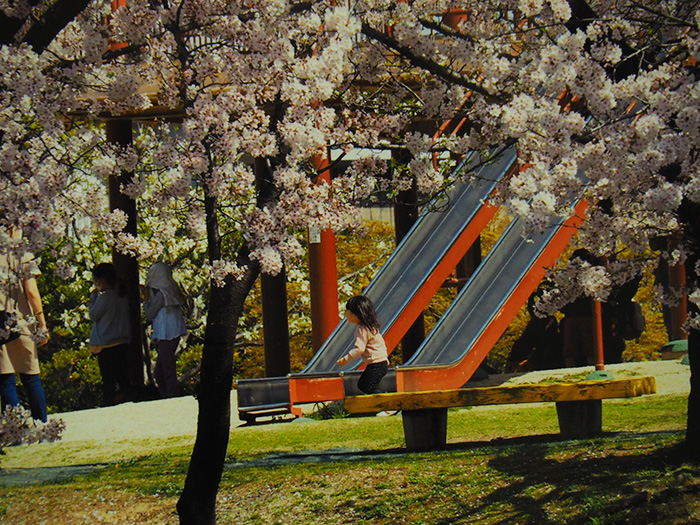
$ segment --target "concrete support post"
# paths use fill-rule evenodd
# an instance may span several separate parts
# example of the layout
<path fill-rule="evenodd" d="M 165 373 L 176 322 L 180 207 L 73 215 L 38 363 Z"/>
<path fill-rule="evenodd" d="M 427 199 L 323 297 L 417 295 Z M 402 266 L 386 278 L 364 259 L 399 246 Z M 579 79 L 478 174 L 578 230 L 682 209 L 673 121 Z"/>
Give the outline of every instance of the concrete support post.
<path fill-rule="evenodd" d="M 596 400 L 588 400 L 556 402 L 556 408 L 560 430 L 560 434 L 563 439 L 587 439 L 601 434 L 602 430 L 602 401 L 598 399 Z"/>
<path fill-rule="evenodd" d="M 448 408 L 427 408 L 429 409 L 403 410 L 402 415 L 406 448 L 410 451 L 423 451 L 438 450 L 444 448 L 446 444 Z"/>

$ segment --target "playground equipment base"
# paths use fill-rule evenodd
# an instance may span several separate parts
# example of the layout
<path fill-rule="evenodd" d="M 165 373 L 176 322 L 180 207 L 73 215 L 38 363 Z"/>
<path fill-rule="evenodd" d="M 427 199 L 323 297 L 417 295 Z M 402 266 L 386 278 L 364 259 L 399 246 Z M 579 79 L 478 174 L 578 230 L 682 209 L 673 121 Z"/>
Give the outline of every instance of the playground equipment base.
<path fill-rule="evenodd" d="M 344 410 L 353 414 L 366 414 L 389 410 L 401 410 L 406 446 L 409 451 L 428 451 L 443 448 L 446 443 L 447 417 L 448 408 L 453 407 L 523 403 L 554 402 L 556 405 L 560 434 L 563 439 L 582 439 L 594 437 L 602 432 L 602 399 L 627 398 L 656 393 L 656 381 L 653 377 L 570 383 L 535 384 L 416 392 L 404 392 L 346 397 Z"/>

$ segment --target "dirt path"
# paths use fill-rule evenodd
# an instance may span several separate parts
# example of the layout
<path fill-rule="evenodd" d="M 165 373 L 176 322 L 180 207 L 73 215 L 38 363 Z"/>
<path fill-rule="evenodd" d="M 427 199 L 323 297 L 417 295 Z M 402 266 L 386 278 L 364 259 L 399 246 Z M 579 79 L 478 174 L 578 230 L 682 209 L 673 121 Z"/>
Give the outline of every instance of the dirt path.
<path fill-rule="evenodd" d="M 174 440 L 182 444 L 193 443 L 196 433 L 198 407 L 196 398 L 187 397 L 138 403 L 127 403 L 112 407 L 50 415 L 64 419 L 66 426 L 62 441 L 18 448 L 24 450 L 9 450 L 0 469 L 0 486 L 32 484 L 49 481 L 55 481 L 104 467 L 104 463 L 134 457 L 134 447 L 145 447 L 141 453 L 153 452 L 153 446 L 166 446 Z M 617 379 L 651 375 L 656 378 L 658 395 L 689 392 L 689 367 L 677 360 L 610 365 L 605 368 Z M 485 380 L 473 382 L 474 386 L 501 384 L 534 383 L 553 378 L 579 378 L 592 371 L 592 367 L 541 371 L 528 373 L 490 376 Z M 237 398 L 234 390 L 231 397 L 232 417 L 231 428 L 235 431 L 242 423 L 237 416 Z M 61 457 L 50 459 L 43 454 L 57 454 Z M 307 404 L 306 409 L 310 410 L 314 407 Z M 21 452 L 17 456 L 11 452 Z"/>
<path fill-rule="evenodd" d="M 196 400 L 192 396 L 138 403 L 128 403 L 112 407 L 86 410 L 53 415 L 64 419 L 66 426 L 62 442 L 87 440 L 116 440 L 156 437 L 196 436 L 197 413 L 198 409 Z M 636 377 L 646 375 L 656 376 L 658 394 L 685 393 L 689 392 L 689 367 L 678 360 L 614 364 L 605 367 L 616 378 Z M 593 370 L 589 367 L 531 372 L 523 375 L 507 375 L 491 376 L 490 381 L 513 383 L 536 382 L 552 377 L 575 376 Z M 242 424 L 237 415 L 237 402 L 235 389 L 231 396 L 232 418 L 231 427 L 235 428 Z"/>
<path fill-rule="evenodd" d="M 658 394 L 688 393 L 690 388 L 689 380 L 690 374 L 689 366 L 677 360 L 636 362 L 605 365 L 605 371 L 611 373 L 614 379 L 620 379 L 645 376 L 655 376 Z M 550 377 L 576 376 L 580 374 L 585 374 L 591 371 L 591 367 L 532 372 L 512 379 L 510 383 L 538 382 Z"/>

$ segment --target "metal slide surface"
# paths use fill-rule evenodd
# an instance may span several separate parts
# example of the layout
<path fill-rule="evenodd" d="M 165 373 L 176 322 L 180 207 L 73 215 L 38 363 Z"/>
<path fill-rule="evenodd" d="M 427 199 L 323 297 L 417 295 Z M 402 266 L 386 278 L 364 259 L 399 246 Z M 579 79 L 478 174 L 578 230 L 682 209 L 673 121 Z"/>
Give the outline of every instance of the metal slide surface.
<path fill-rule="evenodd" d="M 516 166 L 516 150 L 512 148 L 504 151 L 493 163 L 482 166 L 469 182 L 455 184 L 442 199 L 434 203 L 428 210 L 439 209 L 441 211 L 425 211 L 364 291 L 375 303 L 382 331 L 385 336 L 434 272 L 444 256 L 486 206 L 485 202 L 500 180 Z M 302 371 L 289 377 L 301 378 L 319 375 L 335 375 L 355 369 L 360 365 L 359 360 L 342 368 L 336 364 L 337 359 L 348 352 L 353 344 L 354 326 L 343 319 Z M 287 386 L 289 379 L 280 377 L 243 380 L 238 381 L 238 404 L 240 412 L 253 411 L 255 407 L 281 407 L 291 403 Z M 461 170 L 469 169 L 469 158 L 456 169 Z M 412 307 L 417 311 L 422 310 L 423 306 Z"/>
<path fill-rule="evenodd" d="M 460 292 L 451 305 L 410 360 L 396 369 L 397 384 L 400 391 L 431 390 L 437 388 L 458 388 L 464 385 L 491 348 L 492 344 L 478 344 L 488 328 L 497 324 L 497 333 L 491 335 L 491 339 L 498 338 L 512 320 L 531 293 L 535 290 L 544 274 L 545 267 L 553 264 L 566 246 L 580 219 L 580 214 L 585 207 L 585 203 L 579 202 L 576 216 L 566 221 L 560 220 L 555 222 L 544 233 L 533 233 L 523 236 L 523 223 L 519 220 L 514 220 Z M 466 361 L 454 374 L 450 371 Z M 518 297 L 513 297 L 517 289 Z"/>
<path fill-rule="evenodd" d="M 457 184 L 435 207 L 444 206 L 445 210 L 424 212 L 384 265 L 380 269 L 363 293 L 374 302 L 383 334 L 389 331 L 397 318 L 411 301 L 446 253 L 450 249 L 503 177 L 512 167 L 516 161 L 515 150 L 509 149 L 494 163 L 483 166 L 478 172 L 478 177 L 467 183 Z M 354 342 L 354 332 L 355 326 L 343 319 L 305 368 L 297 375 L 341 371 L 336 361 L 352 349 Z M 357 368 L 360 359 L 343 367 L 343 371 Z M 457 169 L 466 169 L 464 164 Z"/>

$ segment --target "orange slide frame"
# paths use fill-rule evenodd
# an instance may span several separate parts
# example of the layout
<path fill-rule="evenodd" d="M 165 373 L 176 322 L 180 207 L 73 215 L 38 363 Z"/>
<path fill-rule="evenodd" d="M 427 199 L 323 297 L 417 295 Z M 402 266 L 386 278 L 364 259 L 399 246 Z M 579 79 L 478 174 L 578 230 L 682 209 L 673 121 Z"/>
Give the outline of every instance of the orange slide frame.
<path fill-rule="evenodd" d="M 567 247 L 573 235 L 584 220 L 584 216 L 588 203 L 582 199 L 575 207 L 575 213 L 561 225 L 543 251 L 508 298 L 474 345 L 459 362 L 452 365 L 430 367 L 400 368 L 396 369 L 397 392 L 409 392 L 459 388 L 467 382 L 522 307 L 543 279 L 548 267 L 552 266 Z"/>
<path fill-rule="evenodd" d="M 390 353 L 397 347 L 405 333 L 418 317 L 457 265 L 498 210 L 498 207 L 485 203 L 477 212 L 469 224 L 462 232 L 411 300 L 384 334 L 384 338 Z M 326 401 L 344 399 L 343 381 L 341 376 L 306 376 L 301 374 L 289 376 L 290 403 L 294 404 Z M 506 177 L 510 176 L 519 167 L 515 162 Z"/>
<path fill-rule="evenodd" d="M 446 253 L 415 295 L 384 334 L 385 341 L 390 354 L 397 347 L 401 339 L 408 329 L 415 321 L 475 241 L 481 232 L 498 210 L 497 206 L 486 204 L 479 209 L 473 219 Z M 344 399 L 343 381 L 341 376 L 297 376 L 291 375 L 289 379 L 290 400 L 292 404 L 317 402 Z"/>

